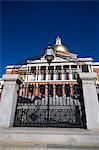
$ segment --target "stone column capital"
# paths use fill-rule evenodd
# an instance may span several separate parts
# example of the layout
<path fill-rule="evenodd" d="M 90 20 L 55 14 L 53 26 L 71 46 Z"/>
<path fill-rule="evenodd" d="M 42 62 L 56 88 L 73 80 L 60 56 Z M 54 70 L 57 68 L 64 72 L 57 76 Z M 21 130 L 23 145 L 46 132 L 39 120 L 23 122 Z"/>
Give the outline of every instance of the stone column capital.
<path fill-rule="evenodd" d="M 97 74 L 95 73 L 79 73 L 79 76 L 81 80 L 95 80 L 97 78 Z"/>

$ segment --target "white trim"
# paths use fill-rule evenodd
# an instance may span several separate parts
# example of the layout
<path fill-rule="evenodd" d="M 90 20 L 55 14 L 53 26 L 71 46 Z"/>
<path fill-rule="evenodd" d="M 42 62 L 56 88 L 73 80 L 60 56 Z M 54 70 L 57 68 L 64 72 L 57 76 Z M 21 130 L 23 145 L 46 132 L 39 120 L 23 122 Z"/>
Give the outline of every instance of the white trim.
<path fill-rule="evenodd" d="M 99 66 L 91 66 L 94 68 L 99 68 Z"/>

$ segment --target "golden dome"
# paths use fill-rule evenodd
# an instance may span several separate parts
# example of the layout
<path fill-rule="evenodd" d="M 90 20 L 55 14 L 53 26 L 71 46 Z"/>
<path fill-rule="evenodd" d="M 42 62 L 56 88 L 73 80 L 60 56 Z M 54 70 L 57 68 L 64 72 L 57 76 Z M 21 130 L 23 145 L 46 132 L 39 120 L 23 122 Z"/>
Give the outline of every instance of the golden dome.
<path fill-rule="evenodd" d="M 63 44 L 62 46 L 61 39 L 58 35 L 56 38 L 56 42 L 54 46 L 53 47 L 55 51 L 66 52 L 64 53 L 69 52 L 68 48 L 66 48 Z"/>
<path fill-rule="evenodd" d="M 59 51 L 67 53 L 65 52 L 69 52 L 68 48 L 64 47 L 66 46 L 60 45 L 56 45 L 53 47 L 55 51 Z"/>

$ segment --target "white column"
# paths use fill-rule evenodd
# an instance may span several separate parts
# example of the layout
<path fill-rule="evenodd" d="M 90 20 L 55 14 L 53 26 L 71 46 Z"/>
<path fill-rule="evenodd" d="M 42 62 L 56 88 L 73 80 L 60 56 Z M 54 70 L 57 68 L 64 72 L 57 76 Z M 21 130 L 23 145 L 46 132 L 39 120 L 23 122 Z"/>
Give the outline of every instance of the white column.
<path fill-rule="evenodd" d="M 39 70 L 38 77 L 39 82 L 41 79 L 41 71 L 39 66 L 38 68 L 38 72 Z"/>
<path fill-rule="evenodd" d="M 46 66 L 46 81 L 48 81 L 48 66 Z"/>
<path fill-rule="evenodd" d="M 81 73 L 82 71 L 82 65 L 80 63 L 79 67 Z"/>
<path fill-rule="evenodd" d="M 93 70 L 93 66 L 91 64 L 91 71 L 94 72 Z"/>
<path fill-rule="evenodd" d="M 72 80 L 72 74 L 71 65 L 69 65 L 69 72 L 70 72 L 69 76 L 69 80 Z"/>
<path fill-rule="evenodd" d="M 38 67 L 36 65 L 36 76 L 35 80 L 37 81 L 38 73 Z"/>
<path fill-rule="evenodd" d="M 30 73 L 31 67 L 28 67 L 28 69 L 27 74 L 28 72 L 27 77 L 27 81 L 29 81 L 30 83 L 31 79 L 31 74 Z"/>
<path fill-rule="evenodd" d="M 25 79 L 26 83 L 28 81 L 29 71 L 29 67 L 27 67 L 26 75 Z"/>
<path fill-rule="evenodd" d="M 91 73 L 91 69 L 89 64 L 88 67 L 89 73 Z"/>
<path fill-rule="evenodd" d="M 56 80 L 56 67 L 54 65 L 54 70 L 53 79 Z"/>
<path fill-rule="evenodd" d="M 77 64 L 77 72 L 80 73 L 80 71 L 78 63 Z"/>
<path fill-rule="evenodd" d="M 7 127 L 13 126 L 13 125 L 15 114 L 17 99 L 17 95 L 18 97 L 17 92 L 19 87 L 18 84 L 21 84 L 23 82 L 22 78 L 20 78 L 18 74 L 14 75 L 13 74 L 8 75 L 4 74 L 6 75 L 3 75 L 4 85 L 1 98 L 0 105 L 0 127 L 9 128 Z"/>
<path fill-rule="evenodd" d="M 70 72 L 69 76 L 69 80 L 72 80 L 72 72 Z"/>
<path fill-rule="evenodd" d="M 87 129 L 98 129 L 98 121 L 99 107 L 97 94 L 96 89 L 95 81 L 96 77 L 96 73 L 80 73 L 79 75 L 82 81 L 83 94 L 84 98 L 85 110 L 86 115 L 86 119 Z"/>
<path fill-rule="evenodd" d="M 62 80 L 64 80 L 64 73 L 63 66 L 61 66 L 62 71 L 61 69 L 62 75 Z"/>

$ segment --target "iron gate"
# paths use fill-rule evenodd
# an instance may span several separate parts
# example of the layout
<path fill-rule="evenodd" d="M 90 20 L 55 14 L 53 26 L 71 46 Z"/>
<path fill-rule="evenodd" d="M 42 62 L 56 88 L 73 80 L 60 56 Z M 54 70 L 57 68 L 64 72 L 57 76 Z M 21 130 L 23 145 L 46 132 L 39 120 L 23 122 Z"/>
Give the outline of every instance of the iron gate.
<path fill-rule="evenodd" d="M 57 95 L 53 96 L 52 87 L 51 85 L 47 85 L 48 90 L 48 94 L 46 97 L 44 94 L 45 91 L 44 86 L 38 91 L 42 94 L 38 96 L 34 96 L 33 92 L 34 90 L 34 89 L 33 85 L 26 85 L 28 86 L 23 85 L 19 91 L 18 93 L 18 97 L 15 116 L 14 122 L 14 126 L 19 127 L 59 127 L 78 128 L 86 128 L 85 116 L 84 105 L 83 101 L 81 99 L 79 87 L 77 84 L 77 86 L 74 90 L 73 95 L 71 95 L 71 89 L 68 85 L 64 87 L 65 92 L 65 96 L 62 96 L 62 92 L 61 87 L 59 88 L 57 86 L 56 91 L 57 89 Z"/>

